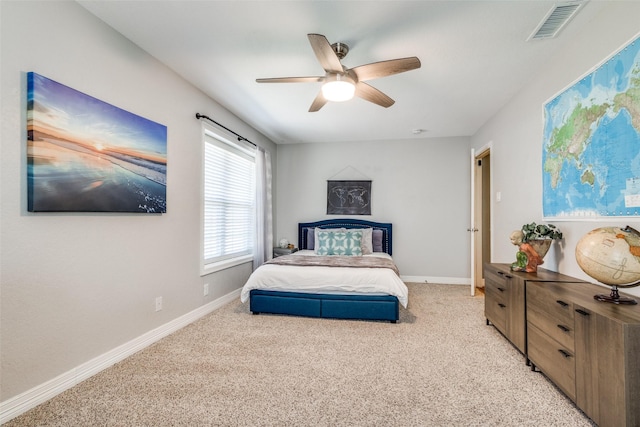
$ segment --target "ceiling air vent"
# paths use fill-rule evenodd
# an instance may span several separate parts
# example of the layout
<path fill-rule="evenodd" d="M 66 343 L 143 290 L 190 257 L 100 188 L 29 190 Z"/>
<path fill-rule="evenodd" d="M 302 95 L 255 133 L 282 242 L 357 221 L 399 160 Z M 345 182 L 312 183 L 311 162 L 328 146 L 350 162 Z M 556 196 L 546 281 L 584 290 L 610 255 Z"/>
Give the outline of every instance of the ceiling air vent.
<path fill-rule="evenodd" d="M 576 1 L 560 3 L 554 5 L 541 22 L 529 37 L 527 41 L 534 39 L 545 39 L 555 37 L 566 24 L 570 21 L 586 2 L 586 0 L 581 1 Z"/>

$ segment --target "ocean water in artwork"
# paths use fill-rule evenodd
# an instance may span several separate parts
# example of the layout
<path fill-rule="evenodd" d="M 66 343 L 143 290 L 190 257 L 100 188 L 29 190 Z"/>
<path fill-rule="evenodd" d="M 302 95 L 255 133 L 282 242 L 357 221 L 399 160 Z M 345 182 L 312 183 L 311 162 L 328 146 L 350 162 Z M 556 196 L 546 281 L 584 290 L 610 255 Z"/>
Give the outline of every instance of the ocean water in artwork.
<path fill-rule="evenodd" d="M 159 213 L 166 212 L 166 187 L 163 183 L 165 165 L 134 158 L 122 159 L 106 153 L 94 152 L 68 142 L 51 139 L 41 139 L 34 142 L 35 153 L 29 157 L 28 168 L 29 187 L 38 195 L 32 201 L 32 211 L 106 212 L 136 212 Z"/>
<path fill-rule="evenodd" d="M 28 209 L 34 212 L 126 212 L 159 213 L 166 212 L 166 127 L 125 111 L 33 73 L 28 74 L 27 159 Z"/>

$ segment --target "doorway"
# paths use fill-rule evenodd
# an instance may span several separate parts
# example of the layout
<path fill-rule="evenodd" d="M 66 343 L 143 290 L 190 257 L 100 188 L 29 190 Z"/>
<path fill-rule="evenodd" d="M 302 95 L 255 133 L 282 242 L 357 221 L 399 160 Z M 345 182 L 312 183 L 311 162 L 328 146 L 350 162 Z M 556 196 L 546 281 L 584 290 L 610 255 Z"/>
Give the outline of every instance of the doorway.
<path fill-rule="evenodd" d="M 472 214 L 470 231 L 472 236 L 471 240 L 472 244 L 471 269 L 471 295 L 484 294 L 484 279 L 483 268 L 484 262 L 491 262 L 491 165 L 490 146 L 482 148 L 477 154 L 473 155 L 472 186 Z"/>

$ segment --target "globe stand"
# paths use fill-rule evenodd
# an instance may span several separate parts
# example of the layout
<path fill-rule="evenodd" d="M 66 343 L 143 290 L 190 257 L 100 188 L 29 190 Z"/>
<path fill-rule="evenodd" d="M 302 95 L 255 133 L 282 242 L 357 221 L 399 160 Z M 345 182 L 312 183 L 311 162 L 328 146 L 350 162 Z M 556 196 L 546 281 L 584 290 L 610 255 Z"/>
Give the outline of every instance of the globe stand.
<path fill-rule="evenodd" d="M 607 302 L 615 304 L 633 305 L 638 303 L 637 301 L 631 298 L 625 297 L 620 297 L 617 285 L 616 287 L 614 284 L 609 295 L 603 294 L 598 294 L 594 295 L 594 299 L 603 302 Z"/>

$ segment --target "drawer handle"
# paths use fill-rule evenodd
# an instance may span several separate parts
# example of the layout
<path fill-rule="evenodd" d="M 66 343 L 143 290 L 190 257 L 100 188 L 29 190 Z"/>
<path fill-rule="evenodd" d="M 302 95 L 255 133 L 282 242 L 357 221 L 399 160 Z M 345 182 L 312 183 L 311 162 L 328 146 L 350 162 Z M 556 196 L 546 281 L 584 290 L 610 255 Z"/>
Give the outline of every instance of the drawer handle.
<path fill-rule="evenodd" d="M 556 302 L 563 307 L 567 307 L 569 304 L 561 300 L 557 300 Z"/>
<path fill-rule="evenodd" d="M 564 350 L 563 349 L 559 349 L 558 352 L 560 352 L 565 358 L 569 358 L 573 356 L 572 355 Z"/>
<path fill-rule="evenodd" d="M 557 327 L 563 331 L 564 332 L 569 332 L 570 330 L 569 328 L 563 325 L 558 324 Z"/>
<path fill-rule="evenodd" d="M 503 288 L 499 287 L 497 288 L 500 292 L 504 292 L 506 290 Z"/>
<path fill-rule="evenodd" d="M 505 308 L 506 308 L 506 305 L 501 303 L 497 304 L 500 306 L 498 307 Z"/>
<path fill-rule="evenodd" d="M 508 274 L 505 274 L 505 277 L 508 279 L 510 279 L 514 277 Z"/>
<path fill-rule="evenodd" d="M 581 309 L 576 309 L 575 311 L 580 314 L 584 316 L 589 316 L 590 314 L 590 313 Z"/>
<path fill-rule="evenodd" d="M 501 271 L 497 271 L 497 274 L 501 276 L 504 276 L 504 273 Z"/>

